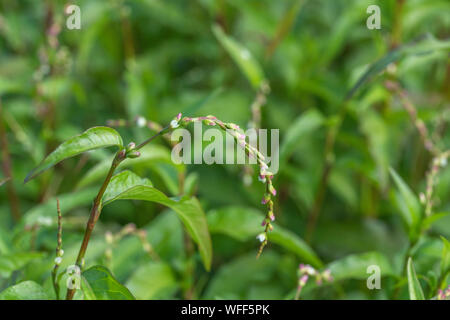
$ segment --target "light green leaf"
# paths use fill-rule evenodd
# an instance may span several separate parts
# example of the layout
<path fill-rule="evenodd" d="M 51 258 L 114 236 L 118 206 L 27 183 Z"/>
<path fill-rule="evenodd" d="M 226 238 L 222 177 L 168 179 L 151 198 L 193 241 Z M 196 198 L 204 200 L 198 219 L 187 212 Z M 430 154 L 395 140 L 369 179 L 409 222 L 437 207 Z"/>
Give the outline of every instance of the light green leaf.
<path fill-rule="evenodd" d="M 350 255 L 335 261 L 328 265 L 332 275 L 335 280 L 355 279 L 362 280 L 367 279 L 370 274 L 367 272 L 367 268 L 372 265 L 379 266 L 382 276 L 390 276 L 395 274 L 391 264 L 384 254 L 377 252 L 366 252 L 368 253 Z"/>
<path fill-rule="evenodd" d="M 40 285 L 33 281 L 24 281 L 20 283 L 10 287 L 6 289 L 0 293 L 0 300 L 50 300 L 47 294 L 45 291 Z"/>
<path fill-rule="evenodd" d="M 170 198 L 157 189 L 147 185 L 138 185 L 132 186 L 130 185 L 128 189 L 123 188 L 123 192 L 119 193 L 114 193 L 114 197 L 108 198 L 104 198 L 104 206 L 116 200 L 124 199 L 125 200 L 139 200 L 155 202 L 167 206 L 176 212 L 194 241 L 198 244 L 200 253 L 205 267 L 208 271 L 210 268 L 212 257 L 212 246 L 205 215 L 197 199 L 185 197 L 181 199 L 176 199 Z"/>
<path fill-rule="evenodd" d="M 108 269 L 102 266 L 94 266 L 83 272 L 82 275 L 86 280 L 90 288 L 88 297 L 92 299 L 94 294 L 97 300 L 135 300 L 134 296 L 131 293 L 128 289 L 117 281 Z"/>
<path fill-rule="evenodd" d="M 32 170 L 27 176 L 24 181 L 26 182 L 32 179 L 41 173 L 65 159 L 69 158 L 90 150 L 112 146 L 122 147 L 123 143 L 121 136 L 114 129 L 107 127 L 94 127 L 85 131 L 85 132 L 66 141 L 59 146 L 43 160 L 41 164 Z"/>
<path fill-rule="evenodd" d="M 450 215 L 450 212 L 440 212 L 438 213 L 434 213 L 431 215 L 425 218 L 424 219 L 422 225 L 425 230 L 429 228 L 436 223 L 440 219 Z"/>
<path fill-rule="evenodd" d="M 0 276 L 6 278 L 10 277 L 11 273 L 22 268 L 27 264 L 36 259 L 41 258 L 45 255 L 43 253 L 31 252 L 22 252 L 20 253 L 16 253 L 4 255 L 0 255 Z"/>
<path fill-rule="evenodd" d="M 239 67 L 255 90 L 259 89 L 265 78 L 261 67 L 253 57 L 249 50 L 229 36 L 226 35 L 221 28 L 217 25 L 213 25 L 212 30 L 217 39 L 230 55 L 234 61 Z"/>
<path fill-rule="evenodd" d="M 295 149 L 297 144 L 308 134 L 320 127 L 324 122 L 324 118 L 322 114 L 318 111 L 314 109 L 311 109 L 299 116 L 289 128 L 285 135 L 284 139 L 282 142 L 280 150 L 280 161 L 281 163 L 285 162 Z"/>
<path fill-rule="evenodd" d="M 443 242 L 443 247 L 441 265 L 441 276 L 445 275 L 446 273 L 450 272 L 450 243 L 447 239 L 442 236 L 441 237 L 441 238 Z"/>
<path fill-rule="evenodd" d="M 412 259 L 409 257 L 407 265 L 407 270 L 408 286 L 410 298 L 410 300 L 425 300 L 424 294 L 423 292 L 415 271 Z"/>
<path fill-rule="evenodd" d="M 38 205 L 30 209 L 24 214 L 23 223 L 26 225 L 31 225 L 35 224 L 42 225 L 51 225 L 56 223 L 56 198 L 52 198 L 43 203 Z M 91 204 L 94 196 L 99 190 L 95 188 L 89 188 L 81 191 L 63 194 L 58 196 L 61 207 L 61 211 L 63 215 L 69 211 L 77 207 Z M 22 227 L 22 225 L 18 230 Z"/>
<path fill-rule="evenodd" d="M 265 216 L 255 209 L 236 207 L 228 207 L 218 210 L 211 211 L 207 215 L 208 225 L 211 233 L 216 233 L 225 234 L 240 241 L 246 241 L 252 239 L 256 242 L 256 235 L 262 232 L 261 222 Z M 309 263 L 316 267 L 322 267 L 322 263 L 313 250 L 298 236 L 292 232 L 274 224 L 274 230 L 269 233 L 269 241 L 277 244 L 283 247 L 287 250 L 295 254 L 306 263 Z"/>
<path fill-rule="evenodd" d="M 417 235 L 418 228 L 422 218 L 421 207 L 419 201 L 415 195 L 408 186 L 395 171 L 393 168 L 390 168 L 390 173 L 400 193 L 400 197 L 397 198 L 400 202 L 399 208 L 402 214 L 404 220 L 409 229 L 410 238 L 414 239 Z"/>
<path fill-rule="evenodd" d="M 169 265 L 162 262 L 151 262 L 147 264 L 140 266 L 130 277 L 127 282 L 127 286 L 137 299 L 147 300 L 154 299 L 162 299 L 170 297 L 169 295 L 177 288 L 177 284 L 175 276 Z"/>

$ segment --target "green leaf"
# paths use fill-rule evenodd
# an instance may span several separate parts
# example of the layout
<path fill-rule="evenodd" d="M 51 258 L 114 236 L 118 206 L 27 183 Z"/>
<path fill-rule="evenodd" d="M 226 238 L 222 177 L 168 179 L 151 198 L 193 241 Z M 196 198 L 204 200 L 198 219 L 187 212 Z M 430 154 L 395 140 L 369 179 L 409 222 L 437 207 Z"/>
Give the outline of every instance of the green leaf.
<path fill-rule="evenodd" d="M 390 168 L 390 173 L 400 193 L 400 197 L 396 198 L 400 201 L 399 209 L 406 224 L 409 228 L 410 238 L 413 239 L 417 236 L 418 228 L 421 221 L 421 207 L 419 201 L 415 195 L 408 186 L 395 171 L 393 168 Z"/>
<path fill-rule="evenodd" d="M 40 285 L 33 281 L 24 281 L 20 283 L 10 287 L 6 289 L 0 293 L 0 300 L 50 300 L 47 294 L 45 291 Z"/>
<path fill-rule="evenodd" d="M 335 261 L 328 265 L 332 275 L 335 280 L 355 279 L 362 280 L 367 279 L 370 274 L 367 272 L 367 268 L 372 265 L 379 266 L 382 276 L 390 276 L 395 274 L 391 264 L 384 254 L 378 252 L 366 252 L 368 253 L 350 255 Z"/>
<path fill-rule="evenodd" d="M 410 300 L 425 300 L 424 294 L 423 292 L 415 271 L 412 259 L 409 257 L 407 265 L 407 270 L 408 286 L 410 298 Z"/>
<path fill-rule="evenodd" d="M 311 109 L 299 116 L 289 128 L 285 135 L 284 139 L 281 145 L 280 152 L 280 162 L 284 163 L 296 148 L 298 143 L 308 134 L 320 127 L 324 122 L 324 118 L 322 114 L 318 111 L 314 109 Z"/>
<path fill-rule="evenodd" d="M 443 276 L 449 272 L 450 272 L 450 243 L 447 239 L 442 236 L 441 237 L 441 238 L 443 242 L 443 247 L 441 265 L 441 276 Z"/>
<path fill-rule="evenodd" d="M 422 222 L 423 227 L 425 230 L 429 228 L 439 220 L 445 217 L 450 215 L 450 212 L 441 212 L 439 213 L 434 213 L 431 215 L 423 219 L 423 224 Z"/>
<path fill-rule="evenodd" d="M 259 89 L 265 78 L 261 67 L 253 57 L 249 50 L 232 38 L 226 35 L 221 28 L 217 25 L 213 25 L 212 30 L 217 39 L 230 55 L 234 61 L 239 67 L 255 90 Z"/>
<path fill-rule="evenodd" d="M 152 186 L 152 184 L 149 179 L 145 178 L 141 178 L 134 173 L 128 170 L 126 170 L 117 174 L 112 177 L 103 196 L 102 201 L 105 205 L 109 203 L 119 195 L 125 191 L 137 185 Z"/>
<path fill-rule="evenodd" d="M 22 252 L 20 253 L 16 253 L 4 255 L 0 255 L 0 276 L 6 278 L 10 277 L 11 273 L 14 271 L 19 270 L 32 261 L 39 258 L 41 258 L 45 255 L 43 253 L 31 252 Z"/>
<path fill-rule="evenodd" d="M 137 299 L 143 300 L 158 299 L 162 299 L 170 297 L 169 295 L 177 288 L 177 284 L 175 276 L 169 265 L 162 262 L 150 262 L 150 263 L 140 266 L 130 277 L 127 282 L 127 286 Z"/>
<path fill-rule="evenodd" d="M 438 50 L 446 50 L 450 49 L 450 40 L 438 40 L 428 34 L 427 35 L 418 40 L 412 42 L 391 51 L 368 67 L 367 71 L 360 77 L 356 83 L 348 93 L 346 99 L 350 99 L 363 84 L 369 81 L 386 68 L 390 64 L 408 56 L 414 56 L 428 54 Z"/>
<path fill-rule="evenodd" d="M 128 184 L 120 187 L 120 183 L 114 183 L 118 187 L 113 190 L 108 187 L 103 200 L 103 205 L 106 205 L 116 200 L 139 200 L 155 202 L 167 206 L 176 212 L 194 241 L 198 244 L 200 253 L 205 267 L 209 271 L 212 259 L 212 246 L 205 215 L 197 199 L 185 197 L 181 199 L 170 198 L 157 189 L 151 186 L 141 184 L 137 185 Z"/>
<path fill-rule="evenodd" d="M 42 225 L 51 225 L 56 223 L 56 198 L 54 197 L 41 204 L 37 205 L 26 212 L 22 221 L 26 225 L 31 225 L 35 224 Z M 93 197 L 99 190 L 95 188 L 89 188 L 81 191 L 63 194 L 58 196 L 61 207 L 61 211 L 63 215 L 69 211 L 80 206 L 92 204 Z M 23 230 L 19 228 L 18 230 Z"/>
<path fill-rule="evenodd" d="M 122 147 L 123 143 L 121 136 L 114 129 L 107 127 L 94 127 L 85 131 L 85 132 L 66 141 L 59 146 L 41 162 L 41 164 L 32 170 L 27 176 L 23 182 L 27 182 L 51 167 L 64 160 L 82 153 L 91 150 L 113 146 Z"/>
<path fill-rule="evenodd" d="M 256 235 L 262 232 L 261 222 L 265 216 L 258 211 L 250 208 L 234 207 L 228 207 L 218 210 L 211 211 L 207 215 L 208 225 L 211 233 L 218 233 L 227 235 L 240 241 L 247 241 L 251 239 L 256 242 Z M 322 267 L 322 263 L 313 250 L 298 236 L 292 232 L 274 224 L 274 230 L 269 233 L 269 241 L 277 244 L 289 251 L 295 254 L 306 263 L 309 263 L 316 267 Z"/>
<path fill-rule="evenodd" d="M 89 285 L 89 290 L 90 294 L 87 296 L 92 299 L 94 294 L 97 300 L 135 300 L 134 296 L 131 293 L 128 289 L 117 281 L 108 269 L 102 266 L 93 266 L 87 270 L 82 273 L 82 275 L 86 280 Z"/>
<path fill-rule="evenodd" d="M 255 253 L 245 254 L 223 264 L 217 272 L 215 272 L 205 291 L 204 295 L 201 299 L 244 299 L 248 298 L 248 293 L 252 287 L 258 284 L 266 284 L 271 281 L 276 274 L 281 271 L 287 272 L 288 271 L 278 269 L 280 265 L 281 256 L 275 252 L 268 250 L 259 259 L 255 259 Z M 274 296 L 272 291 L 272 297 Z"/>

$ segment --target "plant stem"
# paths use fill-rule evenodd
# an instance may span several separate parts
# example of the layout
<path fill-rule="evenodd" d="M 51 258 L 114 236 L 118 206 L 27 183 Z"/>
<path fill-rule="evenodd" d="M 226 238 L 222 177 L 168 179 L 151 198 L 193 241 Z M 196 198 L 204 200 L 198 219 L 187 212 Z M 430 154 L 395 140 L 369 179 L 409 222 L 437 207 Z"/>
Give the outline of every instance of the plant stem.
<path fill-rule="evenodd" d="M 101 201 L 105 191 L 113 175 L 115 170 L 120 163 L 126 158 L 126 154 L 124 150 L 120 150 L 116 155 L 112 163 L 108 173 L 94 201 L 87 224 L 83 240 L 77 257 L 76 264 L 81 270 L 82 268 L 84 258 L 90 238 L 96 223 L 100 215 L 102 207 L 101 206 Z M 67 289 L 66 300 L 72 300 L 76 289 Z"/>
<path fill-rule="evenodd" d="M 2 167 L 5 177 L 10 180 L 6 182 L 7 191 L 8 195 L 9 203 L 14 221 L 18 221 L 20 218 L 19 200 L 16 193 L 13 182 L 13 177 L 11 165 L 11 160 L 9 150 L 8 141 L 6 135 L 6 131 L 4 127 L 3 118 L 4 120 L 3 113 L 2 104 L 0 99 L 0 143 L 2 151 Z"/>
<path fill-rule="evenodd" d="M 57 236 L 57 237 L 56 258 L 61 257 L 62 241 L 62 216 L 60 208 L 60 203 L 58 198 L 57 200 L 57 215 L 58 219 Z M 59 284 L 57 280 L 57 273 L 59 266 L 59 262 L 58 264 L 55 259 L 55 265 L 52 272 L 52 280 L 55 293 L 57 301 L 58 299 L 59 301 L 59 293 L 60 289 Z"/>
<path fill-rule="evenodd" d="M 101 201 L 105 191 L 113 175 L 115 170 L 123 160 L 127 158 L 127 153 L 125 149 L 122 149 L 117 152 L 106 177 L 94 201 L 87 224 L 83 240 L 77 257 L 76 264 L 81 270 L 83 265 L 85 255 L 90 238 L 96 223 L 98 220 L 101 213 L 102 207 Z M 151 137 L 136 147 L 134 150 L 138 150 L 162 134 L 171 127 L 167 126 L 156 134 Z M 67 289 L 66 300 L 72 300 L 76 289 Z"/>
<path fill-rule="evenodd" d="M 345 100 L 339 111 L 336 121 L 328 131 L 327 133 L 325 146 L 324 165 L 321 175 L 321 177 L 317 191 L 312 208 L 309 214 L 305 239 L 309 243 L 312 239 L 313 235 L 316 225 L 321 209 L 328 183 L 330 173 L 331 173 L 334 163 L 334 149 L 336 138 L 339 132 L 342 123 L 346 114 L 347 106 L 347 100 Z"/>

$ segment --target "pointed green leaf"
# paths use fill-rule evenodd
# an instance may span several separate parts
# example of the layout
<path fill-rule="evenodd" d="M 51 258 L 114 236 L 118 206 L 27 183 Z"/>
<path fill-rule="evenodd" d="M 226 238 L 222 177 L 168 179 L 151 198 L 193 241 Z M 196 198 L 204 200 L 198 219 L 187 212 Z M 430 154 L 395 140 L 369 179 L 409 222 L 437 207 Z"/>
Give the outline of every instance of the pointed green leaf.
<path fill-rule="evenodd" d="M 31 171 L 27 176 L 24 181 L 27 182 L 51 167 L 65 159 L 72 157 L 87 151 L 102 148 L 113 146 L 122 147 L 123 143 L 121 136 L 114 129 L 107 127 L 94 127 L 85 131 L 85 132 L 66 141 L 60 145 L 42 161 L 42 163 Z"/>
<path fill-rule="evenodd" d="M 409 227 L 410 235 L 413 239 L 415 236 L 422 217 L 421 216 L 421 207 L 419 201 L 416 196 L 407 185 L 395 171 L 393 168 L 390 168 L 390 173 L 399 191 L 399 201 L 405 206 L 401 206 L 401 212 L 404 220 L 408 227 Z"/>
<path fill-rule="evenodd" d="M 253 57 L 249 50 L 229 36 L 226 35 L 221 28 L 217 25 L 213 25 L 212 30 L 217 39 L 230 55 L 235 62 L 247 78 L 251 85 L 257 90 L 263 82 L 265 78 L 261 67 Z"/>
<path fill-rule="evenodd" d="M 445 238 L 441 236 L 441 238 L 443 242 L 443 247 L 441 265 L 441 276 L 445 275 L 446 273 L 450 272 L 450 242 Z"/>
<path fill-rule="evenodd" d="M 89 299 L 93 299 L 94 295 L 97 300 L 135 300 L 135 298 L 127 288 L 118 282 L 108 269 L 102 266 L 93 266 L 82 273 L 82 275 L 86 280 L 89 286 L 87 291 Z"/>
<path fill-rule="evenodd" d="M 192 238 L 198 245 L 199 249 L 205 268 L 209 271 L 212 258 L 212 246 L 205 215 L 197 199 L 185 197 L 181 199 L 176 199 L 170 198 L 154 187 L 140 183 L 141 184 L 133 185 L 135 178 L 131 178 L 129 173 L 122 176 L 116 176 L 117 183 L 114 182 L 112 186 L 105 191 L 105 196 L 103 199 L 103 205 L 106 205 L 116 200 L 139 200 L 155 202 L 167 206 L 176 212 Z M 120 181 L 125 181 L 124 185 L 120 185 Z"/>
<path fill-rule="evenodd" d="M 292 153 L 296 149 L 299 142 L 303 138 L 307 135 L 320 127 L 324 122 L 324 118 L 322 114 L 318 111 L 314 109 L 311 109 L 300 115 L 293 123 L 289 128 L 285 135 L 281 145 L 280 152 L 280 162 L 284 163 Z"/>
<path fill-rule="evenodd" d="M 450 40 L 438 40 L 428 34 L 419 39 L 395 49 L 389 52 L 384 56 L 369 66 L 367 70 L 358 80 L 348 93 L 346 99 L 350 99 L 363 84 L 369 81 L 381 72 L 391 63 L 395 62 L 408 56 L 414 56 L 428 54 L 438 50 L 450 50 Z"/>
<path fill-rule="evenodd" d="M 0 300 L 50 300 L 47 294 L 45 291 L 40 285 L 33 281 L 24 281 L 17 284 L 6 289 L 0 293 Z"/>
<path fill-rule="evenodd" d="M 408 286 L 410 298 L 410 300 L 425 300 L 424 295 L 421 286 L 417 277 L 411 257 L 409 257 L 407 265 L 407 270 Z"/>
<path fill-rule="evenodd" d="M 262 232 L 261 222 L 265 216 L 258 211 L 250 208 L 232 207 L 228 207 L 218 210 L 211 211 L 207 215 L 208 224 L 211 233 L 216 233 L 225 234 L 240 241 L 254 240 L 256 242 L 256 235 Z M 297 235 L 292 232 L 274 224 L 274 230 L 269 233 L 269 241 L 277 244 L 294 253 L 306 263 L 309 263 L 316 267 L 322 267 L 322 263 L 313 250 Z"/>

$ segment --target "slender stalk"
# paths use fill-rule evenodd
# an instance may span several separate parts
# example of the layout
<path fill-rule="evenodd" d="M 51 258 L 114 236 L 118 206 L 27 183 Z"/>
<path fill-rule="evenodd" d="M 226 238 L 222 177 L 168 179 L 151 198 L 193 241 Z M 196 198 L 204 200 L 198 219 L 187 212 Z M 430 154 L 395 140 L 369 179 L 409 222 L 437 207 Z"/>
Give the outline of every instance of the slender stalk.
<path fill-rule="evenodd" d="M 105 191 L 113 175 L 115 170 L 120 163 L 124 160 L 126 155 L 123 149 L 116 154 L 114 159 L 107 175 L 94 201 L 87 224 L 83 240 L 76 261 L 76 265 L 81 269 L 83 264 L 84 258 L 90 238 L 96 223 L 100 215 L 101 211 L 101 201 Z M 76 289 L 67 289 L 66 300 L 72 300 Z"/>
<path fill-rule="evenodd" d="M 305 239 L 308 243 L 311 241 L 321 209 L 323 202 L 330 174 L 333 168 L 334 162 L 334 149 L 336 138 L 339 132 L 342 123 L 346 114 L 347 107 L 346 100 L 345 100 L 343 105 L 340 109 L 336 122 L 327 132 L 325 147 L 325 156 L 324 154 L 325 161 L 324 166 L 322 170 L 321 177 L 312 208 L 309 214 Z"/>
<path fill-rule="evenodd" d="M 95 199 L 91 210 L 89 219 L 87 223 L 85 232 L 83 240 L 77 257 L 76 264 L 82 270 L 85 254 L 95 225 L 99 218 L 101 213 L 102 207 L 101 201 L 103 196 L 110 181 L 116 169 L 123 160 L 127 158 L 127 152 L 124 148 L 116 153 L 116 155 L 112 163 L 108 173 Z M 166 130 L 171 127 L 168 126 L 156 134 L 145 141 L 132 150 L 137 150 L 141 148 L 162 134 Z M 73 289 L 67 289 L 66 300 L 72 300 L 76 290 L 75 288 Z"/>
<path fill-rule="evenodd" d="M 20 217 L 19 200 L 16 193 L 13 182 L 13 177 L 11 164 L 11 160 L 9 151 L 9 147 L 6 135 L 6 132 L 3 121 L 3 112 L 1 100 L 0 101 L 0 143 L 2 151 L 2 168 L 5 176 L 9 181 L 6 182 L 7 191 L 8 195 L 9 203 L 11 210 L 12 216 L 15 221 L 19 221 Z"/>
<path fill-rule="evenodd" d="M 62 216 L 60 208 L 60 203 L 58 198 L 57 201 L 57 216 L 58 220 L 57 233 L 57 240 L 56 255 L 56 259 L 60 258 L 62 255 Z M 57 272 L 61 261 L 55 260 L 55 264 L 52 273 L 52 280 L 55 293 L 57 301 L 58 299 L 59 301 L 59 293 L 60 289 L 59 284 L 57 280 Z"/>

